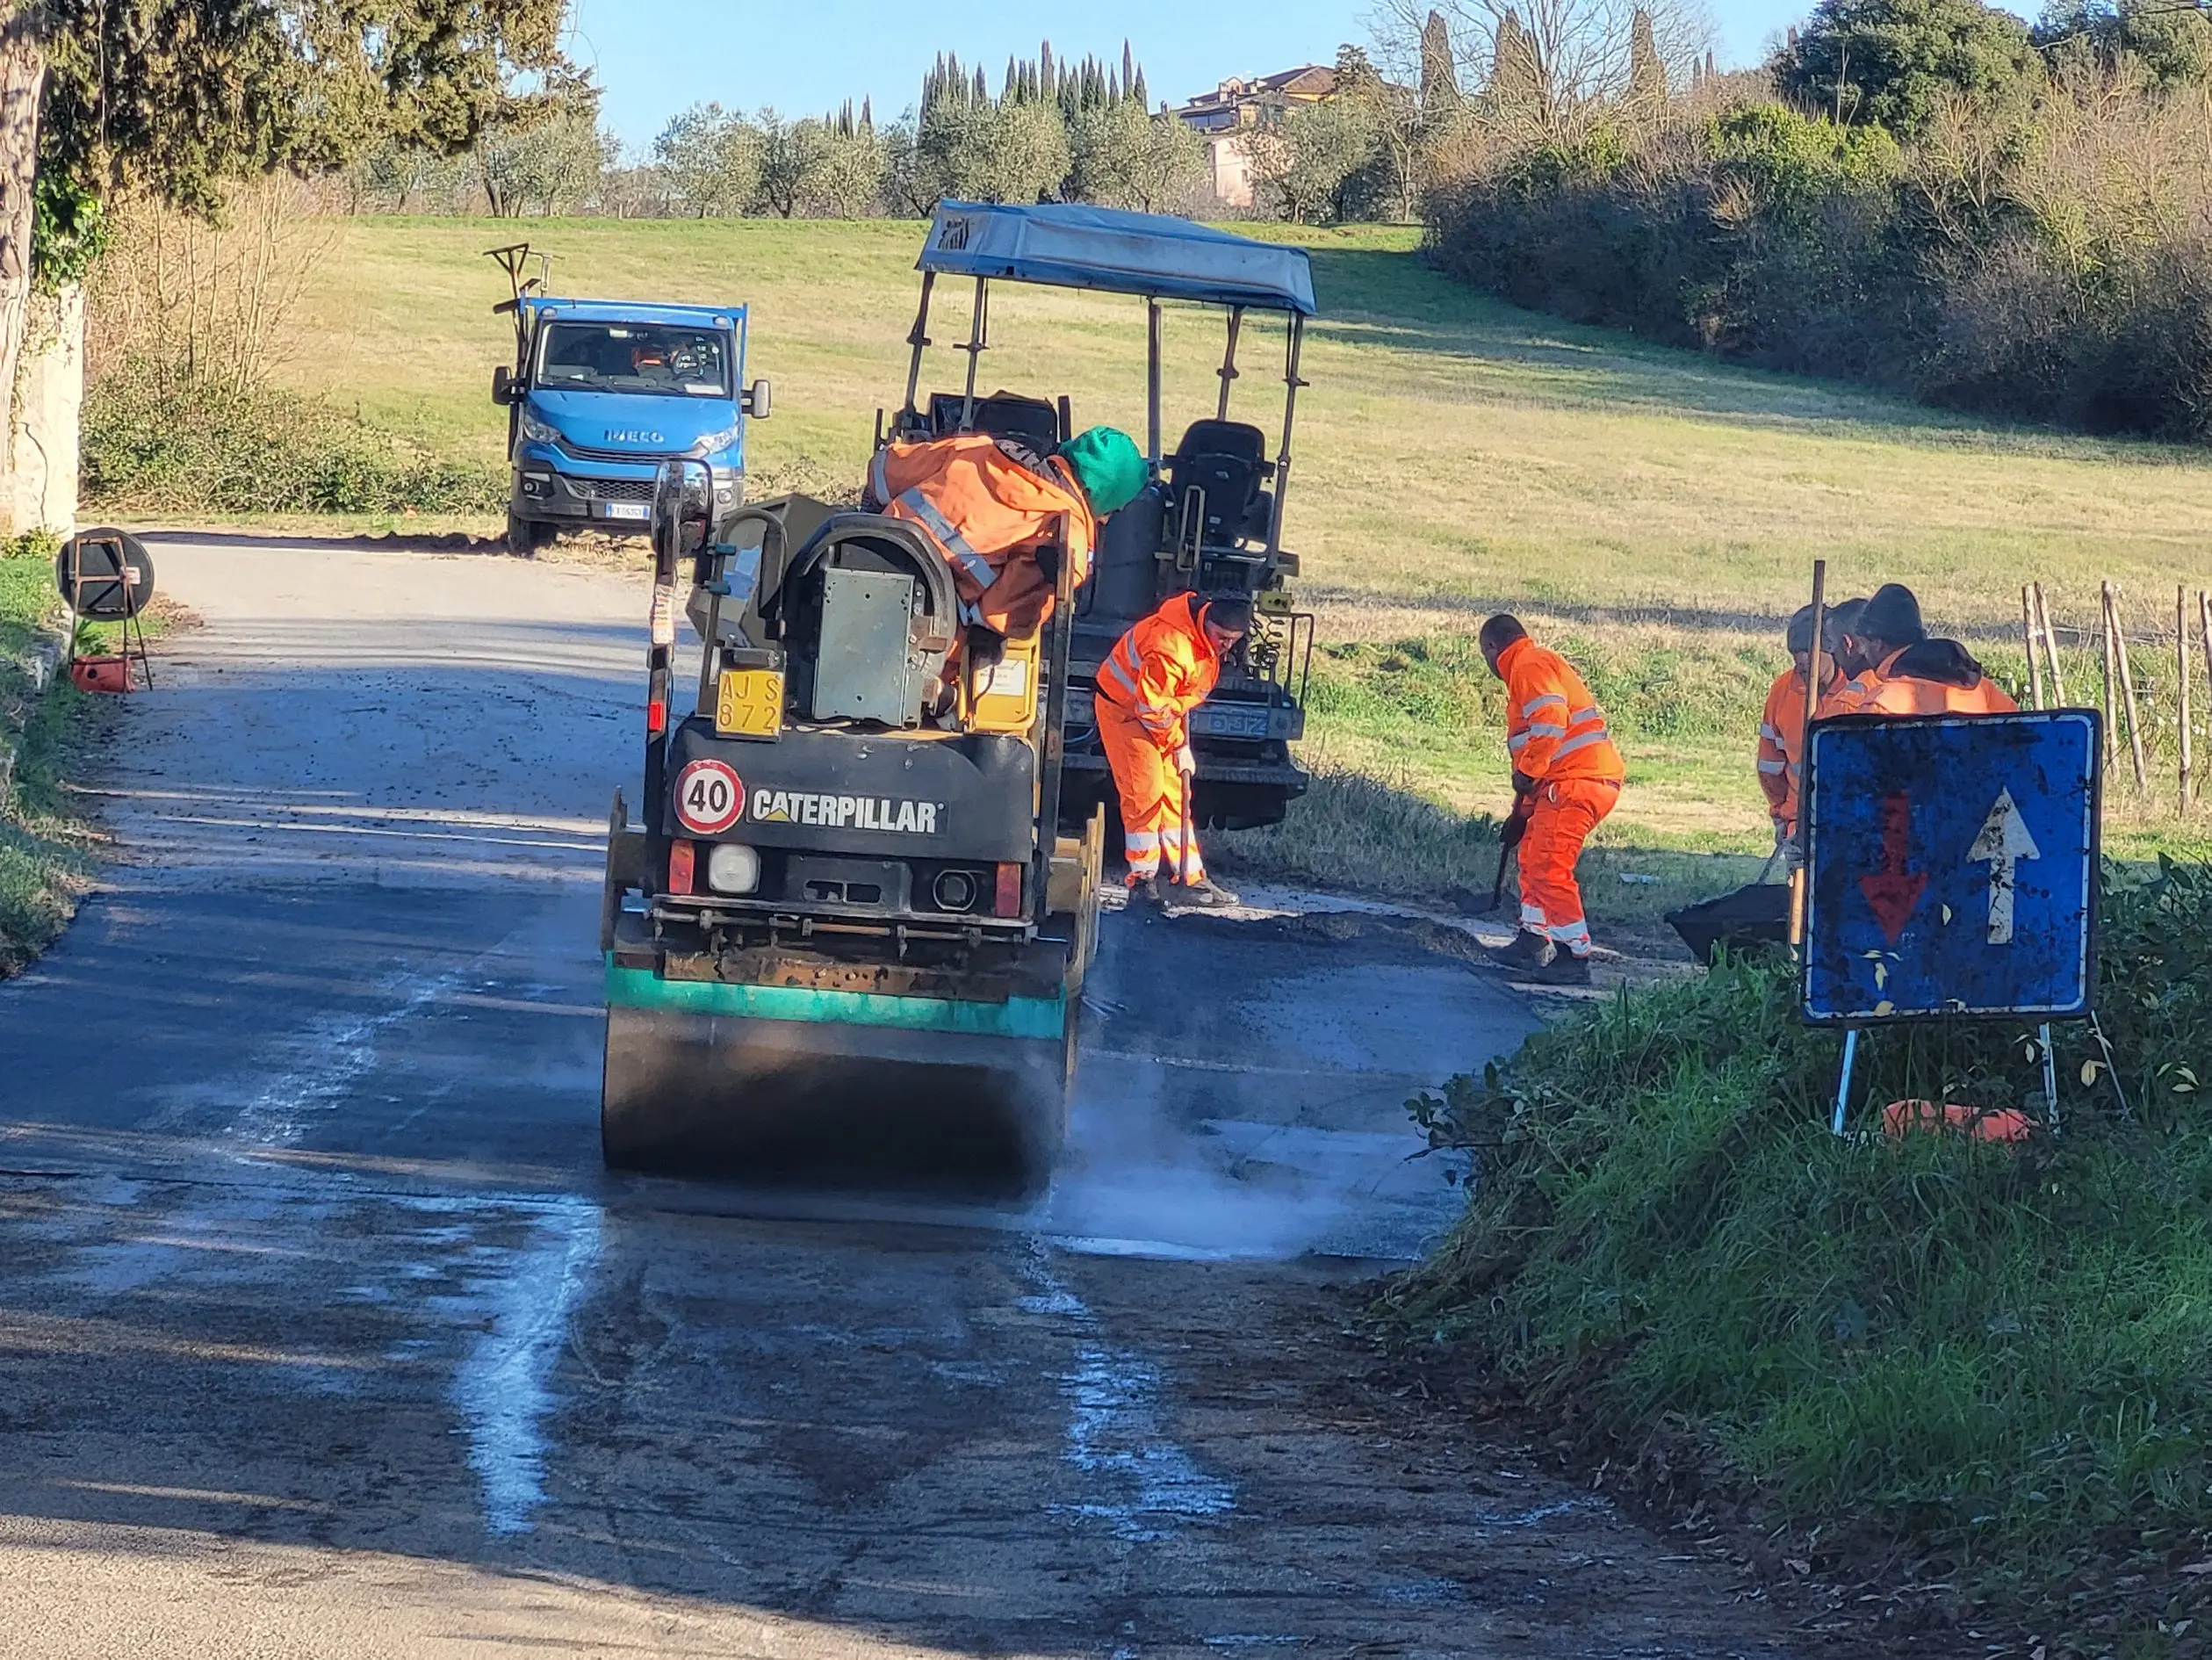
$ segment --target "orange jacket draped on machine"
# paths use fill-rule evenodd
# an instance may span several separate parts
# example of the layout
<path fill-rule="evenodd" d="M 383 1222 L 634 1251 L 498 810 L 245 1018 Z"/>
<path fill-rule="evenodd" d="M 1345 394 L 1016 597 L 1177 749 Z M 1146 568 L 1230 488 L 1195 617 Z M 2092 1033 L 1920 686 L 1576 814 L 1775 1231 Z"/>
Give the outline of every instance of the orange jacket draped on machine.
<path fill-rule="evenodd" d="M 1102 742 L 1119 791 L 1128 865 L 1132 883 L 1157 875 L 1164 854 L 1171 877 L 1181 874 L 1185 849 L 1182 787 L 1176 758 L 1188 744 L 1186 716 L 1211 694 L 1218 682 L 1221 662 L 1202 624 L 1203 604 L 1195 593 L 1174 595 L 1124 635 L 1098 672 L 1097 714 Z M 1190 878 L 1194 884 L 1205 876 L 1193 828 L 1188 845 Z"/>
<path fill-rule="evenodd" d="M 1064 522 L 1064 548 L 1078 587 L 1088 574 L 1097 525 L 1085 496 L 1064 458 L 1039 457 L 982 433 L 913 444 L 891 444 L 878 452 L 869 469 L 867 496 L 885 514 L 915 524 L 941 555 L 952 571 L 964 622 L 980 624 L 1005 636 L 1027 637 L 1050 617 L 1055 582 L 1041 571 L 1034 556 L 1039 547 L 1059 540 Z"/>
<path fill-rule="evenodd" d="M 1533 783 L 1530 816 L 1518 854 L 1522 926 L 1579 956 L 1589 955 L 1591 942 L 1574 871 L 1585 839 L 1617 804 L 1625 769 L 1596 701 L 1574 669 L 1562 658 L 1524 638 L 1514 641 L 1497 658 L 1508 696 L 1508 749 L 1516 772 Z"/>

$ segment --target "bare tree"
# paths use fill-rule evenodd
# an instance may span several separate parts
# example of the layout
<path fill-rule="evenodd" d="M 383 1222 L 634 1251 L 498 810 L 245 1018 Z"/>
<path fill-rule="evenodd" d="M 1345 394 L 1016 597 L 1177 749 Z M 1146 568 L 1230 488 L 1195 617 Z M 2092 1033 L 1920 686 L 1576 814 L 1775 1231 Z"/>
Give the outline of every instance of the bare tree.
<path fill-rule="evenodd" d="M 1715 30 L 1704 0 L 1381 0 L 1369 20 L 1381 62 L 1416 69 L 1422 61 L 1424 36 L 1433 65 L 1439 15 L 1456 61 L 1459 79 L 1490 118 L 1555 135 L 1579 129 L 1591 115 L 1628 96 L 1641 59 L 1647 86 L 1655 66 L 1675 84 L 1686 84 L 1714 40 Z"/>

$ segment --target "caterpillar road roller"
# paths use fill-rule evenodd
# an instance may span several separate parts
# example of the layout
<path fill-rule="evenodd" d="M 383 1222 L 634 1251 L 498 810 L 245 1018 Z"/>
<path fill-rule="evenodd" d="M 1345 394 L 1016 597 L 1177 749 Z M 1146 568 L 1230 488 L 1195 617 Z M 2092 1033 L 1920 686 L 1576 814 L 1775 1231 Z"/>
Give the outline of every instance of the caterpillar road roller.
<path fill-rule="evenodd" d="M 601 1125 L 607 1163 L 619 1168 L 866 1187 L 1033 1194 L 1047 1181 L 1063 1138 L 1084 974 L 1094 951 L 1104 819 L 1095 811 L 1076 835 L 1059 834 L 1073 603 L 1066 559 L 1053 616 L 1031 639 L 966 642 L 950 572 L 908 524 L 795 496 L 719 509 L 708 466 L 678 459 L 661 469 L 650 524 L 654 566 L 638 815 L 615 795 L 601 920 L 608 1009 Z M 698 641 L 697 676 L 677 673 L 680 620 Z"/>

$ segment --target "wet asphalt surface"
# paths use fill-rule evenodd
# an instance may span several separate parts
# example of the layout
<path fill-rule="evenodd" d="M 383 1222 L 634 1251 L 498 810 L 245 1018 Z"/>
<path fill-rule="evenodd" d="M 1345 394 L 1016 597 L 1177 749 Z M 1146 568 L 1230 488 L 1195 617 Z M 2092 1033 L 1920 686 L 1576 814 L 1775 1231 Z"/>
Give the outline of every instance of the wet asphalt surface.
<path fill-rule="evenodd" d="M 596 860 L 609 790 L 636 770 L 643 580 L 504 559 L 157 542 L 163 587 L 207 622 L 169 643 L 99 778 L 119 858 L 66 941 L 0 1000 L 0 1654 L 32 1656 L 894 1655 L 1177 1656 L 1261 1653 L 1697 1656 L 1792 1652 L 1724 1570 L 1683 1555 L 1477 1435 L 1407 1434 L 1349 1385 L 1365 1360 L 1344 1332 L 1354 1288 L 1449 1222 L 1452 1194 L 1408 1128 L 1406 1096 L 1512 1047 L 1534 1022 L 1510 992 L 1417 934 L 1321 925 L 1295 898 L 1226 918 L 1111 917 L 1091 988 L 1068 1166 L 1047 1199 L 1026 1211 L 931 1211 L 608 1176 L 597 1155 Z"/>

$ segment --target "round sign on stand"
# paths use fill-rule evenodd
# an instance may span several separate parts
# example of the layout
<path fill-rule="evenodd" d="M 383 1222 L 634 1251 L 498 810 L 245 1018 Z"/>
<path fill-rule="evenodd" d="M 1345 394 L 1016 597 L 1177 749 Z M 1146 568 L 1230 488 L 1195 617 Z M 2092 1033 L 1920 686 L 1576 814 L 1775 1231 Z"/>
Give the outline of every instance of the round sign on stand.
<path fill-rule="evenodd" d="M 683 827 L 699 835 L 717 835 L 729 829 L 742 817 L 746 801 L 745 786 L 732 768 L 719 760 L 703 759 L 689 761 L 678 774 L 674 790 L 677 819 Z"/>
<path fill-rule="evenodd" d="M 65 543 L 56 559 L 56 585 L 62 598 L 80 617 L 99 621 L 125 621 L 144 614 L 155 594 L 155 572 L 149 552 L 140 539 L 119 529 L 104 528 L 83 530 Z"/>

